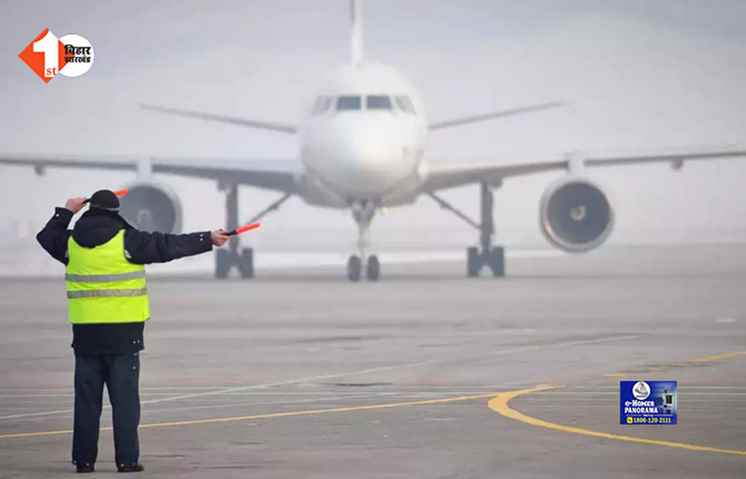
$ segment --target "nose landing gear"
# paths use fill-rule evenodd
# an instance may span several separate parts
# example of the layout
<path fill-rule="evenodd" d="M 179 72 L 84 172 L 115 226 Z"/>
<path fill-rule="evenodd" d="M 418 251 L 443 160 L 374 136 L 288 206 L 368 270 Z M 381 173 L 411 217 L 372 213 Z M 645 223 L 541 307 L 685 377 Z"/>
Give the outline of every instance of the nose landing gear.
<path fill-rule="evenodd" d="M 369 244 L 368 235 L 370 224 L 375 214 L 376 206 L 371 200 L 364 200 L 353 203 L 351 208 L 354 219 L 358 226 L 358 240 L 357 242 L 358 254 L 354 254 L 349 257 L 347 263 L 347 275 L 349 280 L 353 282 L 359 282 L 362 278 L 364 273 L 367 281 L 377 281 L 380 279 L 381 267 L 380 261 L 376 255 L 372 255 L 366 256 L 366 251 Z"/>

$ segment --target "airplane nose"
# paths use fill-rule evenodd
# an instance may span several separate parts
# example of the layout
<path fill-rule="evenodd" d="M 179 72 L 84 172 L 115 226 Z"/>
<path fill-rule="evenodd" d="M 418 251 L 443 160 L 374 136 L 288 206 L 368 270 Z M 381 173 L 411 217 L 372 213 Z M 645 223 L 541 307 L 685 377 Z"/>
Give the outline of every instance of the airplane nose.
<path fill-rule="evenodd" d="M 339 145 L 337 166 L 345 178 L 345 182 L 355 190 L 367 193 L 380 193 L 389 188 L 398 181 L 403 172 L 402 157 L 402 149 L 389 138 L 381 137 L 377 135 L 366 135 L 362 137 L 351 137 L 346 139 L 343 145 Z"/>
<path fill-rule="evenodd" d="M 349 143 L 345 149 L 350 161 L 351 170 L 356 171 L 364 175 L 376 176 L 385 172 L 392 167 L 392 163 L 396 160 L 396 150 L 389 140 L 382 138 L 368 138 L 364 139 L 357 139 Z"/>
<path fill-rule="evenodd" d="M 411 142 L 409 131 L 387 116 L 365 116 L 361 114 L 350 113 L 333 119 L 324 125 L 323 134 L 318 135 L 315 149 L 309 156 L 314 158 L 313 163 L 314 169 L 334 190 L 348 198 L 382 198 L 410 175 L 415 169 L 416 158 L 404 148 Z"/>

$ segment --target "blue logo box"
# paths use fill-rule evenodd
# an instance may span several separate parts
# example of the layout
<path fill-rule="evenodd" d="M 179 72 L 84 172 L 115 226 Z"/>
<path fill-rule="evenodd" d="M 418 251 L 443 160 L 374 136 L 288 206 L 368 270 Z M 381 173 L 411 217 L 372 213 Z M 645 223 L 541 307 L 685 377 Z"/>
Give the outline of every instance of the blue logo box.
<path fill-rule="evenodd" d="M 620 424 L 626 425 L 643 424 L 677 424 L 677 410 L 678 406 L 677 389 L 677 381 L 656 381 L 632 380 L 630 381 L 620 381 Z"/>

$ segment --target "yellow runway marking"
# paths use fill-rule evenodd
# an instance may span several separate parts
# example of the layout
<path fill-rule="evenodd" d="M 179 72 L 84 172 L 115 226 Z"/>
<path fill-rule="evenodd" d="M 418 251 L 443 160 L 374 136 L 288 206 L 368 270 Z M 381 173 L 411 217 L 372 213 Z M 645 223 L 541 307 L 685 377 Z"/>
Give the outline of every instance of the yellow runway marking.
<path fill-rule="evenodd" d="M 746 450 L 738 450 L 726 449 L 662 440 L 650 439 L 600 432 L 582 428 L 558 424 L 526 415 L 510 407 L 509 402 L 516 397 L 555 388 L 554 386 L 540 385 L 533 388 L 500 393 L 488 402 L 489 408 L 501 415 L 531 425 L 563 432 L 579 434 L 594 437 L 619 441 L 668 447 L 700 452 L 707 452 L 746 456 Z"/>
<path fill-rule="evenodd" d="M 153 423 L 140 425 L 140 429 L 150 429 L 181 426 L 235 422 L 251 420 L 314 415 L 374 410 L 425 405 L 440 404 L 489 398 L 501 393 L 492 392 L 475 395 L 468 395 L 437 399 L 400 402 L 357 406 L 294 411 L 242 416 L 211 418 L 192 420 Z M 60 430 L 56 431 L 48 431 L 8 434 L 0 435 L 0 439 L 43 437 L 71 434 L 73 430 Z M 101 431 L 111 431 L 112 427 L 104 427 Z"/>
<path fill-rule="evenodd" d="M 705 356 L 688 360 L 687 362 L 692 363 L 704 363 L 715 362 L 733 358 L 746 355 L 746 351 L 738 351 L 734 352 L 728 352 L 712 355 Z"/>
<path fill-rule="evenodd" d="M 746 351 L 738 351 L 734 352 L 727 352 L 690 359 L 682 362 L 673 363 L 649 367 L 641 366 L 638 370 L 622 371 L 604 375 L 604 376 L 617 378 L 632 377 L 636 375 L 657 373 L 674 368 L 678 368 L 695 365 L 700 365 L 728 360 L 746 355 Z"/>

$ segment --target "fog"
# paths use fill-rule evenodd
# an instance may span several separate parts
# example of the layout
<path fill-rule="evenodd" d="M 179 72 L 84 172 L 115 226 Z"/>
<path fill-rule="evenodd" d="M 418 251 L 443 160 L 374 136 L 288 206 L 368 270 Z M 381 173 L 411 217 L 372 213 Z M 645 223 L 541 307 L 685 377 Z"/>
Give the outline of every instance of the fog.
<path fill-rule="evenodd" d="M 682 150 L 746 144 L 746 31 L 746 4 L 740 1 L 486 1 L 454 2 L 376 0 L 365 4 L 365 56 L 399 68 L 420 89 L 432 121 L 553 100 L 566 101 L 566 108 L 433 132 L 426 155 L 434 161 L 539 161 L 555 159 L 568 152 L 625 153 Z M 175 155 L 242 158 L 293 158 L 298 152 L 293 136 L 152 114 L 138 109 L 139 101 L 267 120 L 296 123 L 322 75 L 349 58 L 349 14 L 347 1 L 271 1 L 227 2 L 16 2 L 4 5 L 0 26 L 5 67 L 2 71 L 0 149 L 3 153 Z M 685 165 L 678 173 L 665 165 L 613 168 L 589 172 L 606 190 L 615 206 L 617 224 L 607 244 L 746 241 L 746 158 Z M 0 221 L 6 246 L 19 236 L 29 238 L 69 196 L 84 195 L 103 187 L 117 188 L 134 179 L 134 174 L 50 169 L 40 178 L 29 168 L 0 166 Z M 354 226 L 348 212 L 312 208 L 296 198 L 265 220 L 265 229 L 250 240 L 262 250 L 325 248 L 345 255 L 352 250 Z M 410 247 L 459 249 L 476 240 L 475 231 L 424 197 L 411 206 L 387 210 L 373 222 L 372 239 L 388 248 Z M 97 55 L 92 70 L 82 78 L 56 78 L 45 86 L 16 56 L 45 26 L 57 34 L 77 33 L 90 39 Z M 496 223 L 500 241 L 512 246 L 548 248 L 537 227 L 539 196 L 560 173 L 507 180 L 496 196 Z M 216 228 L 224 224 L 223 199 L 213 182 L 162 175 L 158 179 L 172 186 L 183 200 L 185 230 Z M 280 195 L 244 187 L 241 191 L 241 216 L 247 218 Z M 443 193 L 447 198 L 471 213 L 477 213 L 477 187 L 471 186 Z M 7 259 L 12 248 L 0 252 Z"/>

